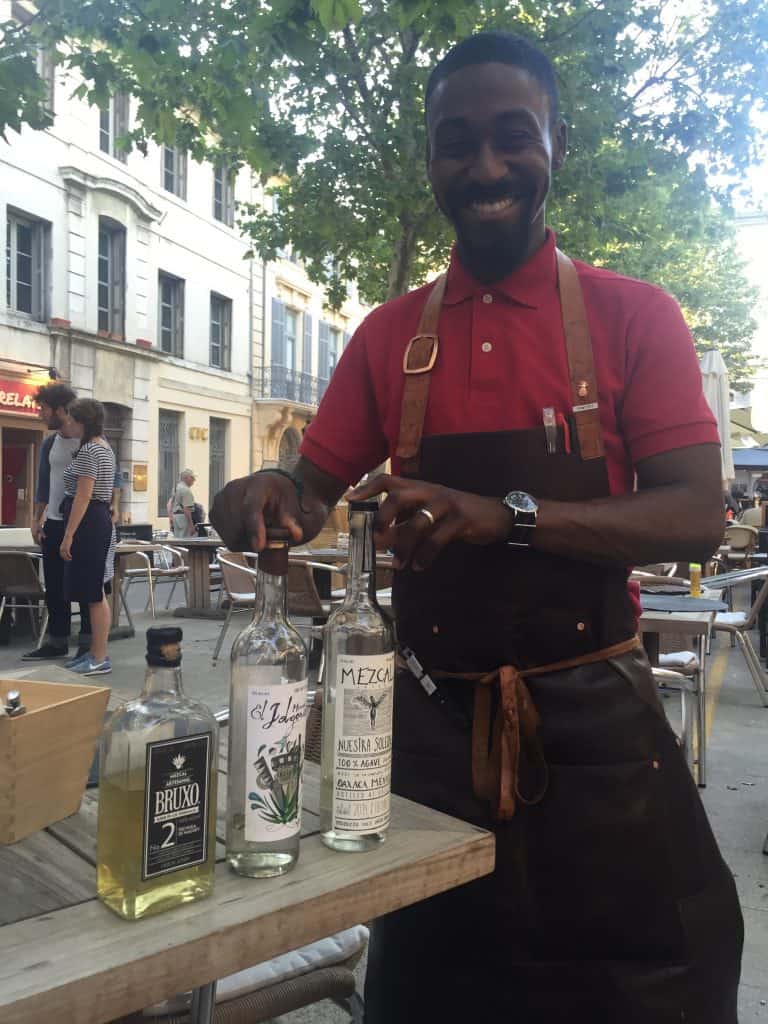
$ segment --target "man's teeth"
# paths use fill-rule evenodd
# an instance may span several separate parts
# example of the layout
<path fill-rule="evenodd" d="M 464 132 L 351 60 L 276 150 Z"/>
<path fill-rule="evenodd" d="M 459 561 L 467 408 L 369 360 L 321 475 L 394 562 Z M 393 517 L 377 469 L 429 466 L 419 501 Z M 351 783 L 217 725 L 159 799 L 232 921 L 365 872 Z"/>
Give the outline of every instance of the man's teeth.
<path fill-rule="evenodd" d="M 473 201 L 470 205 L 472 209 L 484 212 L 494 212 L 501 211 L 513 205 L 518 201 L 519 197 L 515 195 L 506 197 L 493 201 Z"/>

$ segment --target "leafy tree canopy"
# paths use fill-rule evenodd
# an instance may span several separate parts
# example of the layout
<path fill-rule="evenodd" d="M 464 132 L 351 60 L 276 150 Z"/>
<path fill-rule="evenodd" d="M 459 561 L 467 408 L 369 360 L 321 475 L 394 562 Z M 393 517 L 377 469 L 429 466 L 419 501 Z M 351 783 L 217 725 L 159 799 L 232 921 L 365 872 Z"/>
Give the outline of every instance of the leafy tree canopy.
<path fill-rule="evenodd" d="M 47 124 L 42 87 L 33 70 L 35 48 L 57 46 L 57 60 L 84 76 L 79 94 L 100 105 L 112 91 L 129 91 L 138 101 L 135 126 L 124 144 L 144 148 L 148 138 L 183 145 L 194 155 L 250 165 L 265 180 L 279 180 L 277 211 L 243 210 L 243 222 L 260 257 L 270 259 L 289 241 L 336 306 L 344 299 L 344 280 L 356 280 L 363 299 L 376 303 L 420 282 L 446 260 L 452 235 L 431 198 L 424 167 L 423 90 L 430 67 L 453 41 L 483 26 L 522 32 L 542 46 L 555 61 L 572 142 L 568 162 L 555 183 L 548 216 L 564 248 L 574 256 L 662 284 L 680 299 L 700 347 L 720 347 L 738 386 L 748 380 L 753 295 L 745 281 L 728 224 L 729 203 L 740 174 L 761 155 L 753 114 L 768 93 L 768 9 L 763 0 L 703 0 L 696 10 L 678 0 L 509 0 L 505 3 L 439 0 L 208 0 L 39 0 L 39 12 L 23 25 L 6 24 L 0 51 L 0 130 Z"/>

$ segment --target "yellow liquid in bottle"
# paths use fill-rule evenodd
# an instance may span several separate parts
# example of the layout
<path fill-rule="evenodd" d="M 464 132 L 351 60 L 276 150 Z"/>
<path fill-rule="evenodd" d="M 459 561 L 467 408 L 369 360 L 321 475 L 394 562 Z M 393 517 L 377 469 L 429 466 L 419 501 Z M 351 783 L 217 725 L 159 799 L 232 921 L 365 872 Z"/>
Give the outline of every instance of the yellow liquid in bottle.
<path fill-rule="evenodd" d="M 138 769 L 117 782 L 106 778 L 99 784 L 97 895 L 109 908 L 126 919 L 135 919 L 170 909 L 178 905 L 208 896 L 213 889 L 216 844 L 215 831 L 215 776 L 212 780 L 208 806 L 207 857 L 205 862 L 179 869 L 142 881 L 143 835 L 145 807 L 145 772 Z"/>

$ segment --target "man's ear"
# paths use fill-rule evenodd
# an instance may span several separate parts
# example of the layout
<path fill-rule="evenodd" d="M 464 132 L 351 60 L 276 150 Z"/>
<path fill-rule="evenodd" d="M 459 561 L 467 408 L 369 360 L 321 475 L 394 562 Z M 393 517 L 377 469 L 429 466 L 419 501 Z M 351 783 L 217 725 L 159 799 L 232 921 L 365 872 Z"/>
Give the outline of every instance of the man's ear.
<path fill-rule="evenodd" d="M 552 166 L 554 171 L 559 171 L 565 163 L 567 153 L 568 131 L 566 123 L 561 117 L 552 130 L 552 140 L 553 144 L 552 157 Z"/>

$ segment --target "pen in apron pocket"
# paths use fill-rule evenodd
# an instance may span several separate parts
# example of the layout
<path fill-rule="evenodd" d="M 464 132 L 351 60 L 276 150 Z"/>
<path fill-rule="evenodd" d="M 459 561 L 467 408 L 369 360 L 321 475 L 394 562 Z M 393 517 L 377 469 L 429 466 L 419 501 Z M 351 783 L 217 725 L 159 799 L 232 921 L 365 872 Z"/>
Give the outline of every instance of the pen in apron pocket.
<path fill-rule="evenodd" d="M 557 453 L 557 425 L 554 407 L 544 407 L 542 411 L 545 433 L 547 449 L 547 454 L 552 455 Z"/>

